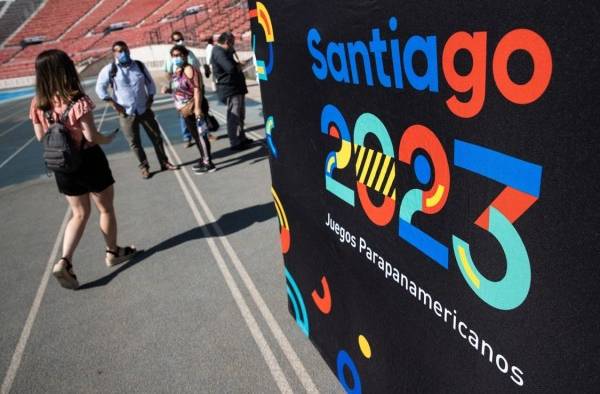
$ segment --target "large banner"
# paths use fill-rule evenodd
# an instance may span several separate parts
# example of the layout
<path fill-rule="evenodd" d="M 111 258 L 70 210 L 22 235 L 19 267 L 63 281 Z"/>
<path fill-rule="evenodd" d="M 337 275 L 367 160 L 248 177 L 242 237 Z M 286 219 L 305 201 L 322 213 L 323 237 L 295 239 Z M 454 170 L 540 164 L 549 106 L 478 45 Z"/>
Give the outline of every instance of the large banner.
<path fill-rule="evenodd" d="M 596 2 L 505 1 L 501 2 L 361 0 L 318 1 L 266 0 L 249 4 L 258 74 L 261 86 L 271 162 L 273 195 L 279 218 L 289 309 L 304 334 L 313 342 L 347 392 L 599 392 L 600 365 L 600 272 L 599 265 L 600 125 L 600 11 Z"/>

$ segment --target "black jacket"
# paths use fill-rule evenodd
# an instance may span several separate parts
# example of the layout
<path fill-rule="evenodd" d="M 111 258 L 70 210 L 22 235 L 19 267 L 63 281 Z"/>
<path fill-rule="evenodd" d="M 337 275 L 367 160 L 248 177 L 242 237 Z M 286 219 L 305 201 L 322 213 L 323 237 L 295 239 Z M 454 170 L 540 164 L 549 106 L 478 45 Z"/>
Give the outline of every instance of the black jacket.
<path fill-rule="evenodd" d="M 234 60 L 232 51 L 228 51 L 217 45 L 213 49 L 211 60 L 211 64 L 213 69 L 213 73 L 216 80 L 217 91 L 219 98 L 222 102 L 225 102 L 227 98 L 235 95 L 248 93 L 244 74 L 238 67 L 238 63 Z"/>

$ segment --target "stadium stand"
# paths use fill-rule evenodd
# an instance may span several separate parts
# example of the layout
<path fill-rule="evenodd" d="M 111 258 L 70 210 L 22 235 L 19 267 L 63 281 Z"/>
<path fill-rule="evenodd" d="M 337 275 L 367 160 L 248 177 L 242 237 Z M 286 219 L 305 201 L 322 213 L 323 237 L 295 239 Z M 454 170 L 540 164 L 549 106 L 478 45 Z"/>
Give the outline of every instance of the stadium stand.
<path fill-rule="evenodd" d="M 45 41 L 55 40 L 60 36 L 72 25 L 86 14 L 95 4 L 96 0 L 79 0 L 75 1 L 69 0 L 48 0 L 34 17 L 27 21 L 25 26 L 15 36 L 8 40 L 7 45 L 18 45 L 26 38 L 35 36 L 44 37 Z"/>
<path fill-rule="evenodd" d="M 93 9 L 83 18 L 68 32 L 67 32 L 63 38 L 68 39 L 75 39 L 84 36 L 97 26 L 102 23 L 127 2 L 124 0 L 105 0 L 99 2 L 97 6 Z"/>
<path fill-rule="evenodd" d="M 219 34 L 224 31 L 232 31 L 238 38 L 238 45 L 247 49 L 250 44 L 250 27 L 246 2 L 238 0 L 55 0 L 36 1 L 18 0 L 5 6 L 8 11 L 15 12 L 15 4 L 21 3 L 20 12 L 25 12 L 20 22 L 22 29 L 18 25 L 8 32 L 6 43 L 0 47 L 0 80 L 34 75 L 34 58 L 45 49 L 58 48 L 68 53 L 76 63 L 85 62 L 90 63 L 107 54 L 113 42 L 117 40 L 125 40 L 132 48 L 151 44 L 170 43 L 171 31 L 178 30 L 184 34 L 189 45 L 203 48 L 207 37 Z M 39 37 L 38 42 L 30 45 L 22 41 L 35 36 Z M 120 29 L 114 30 L 109 27 L 124 22 L 128 23 Z M 33 11 L 34 6 L 38 7 L 37 12 Z"/>
<path fill-rule="evenodd" d="M 35 11 L 38 7 L 42 4 L 43 0 L 20 0 L 16 1 L 12 0 L 13 1 L 5 1 L 4 8 L 0 11 L 1 15 L 0 20 L 0 45 L 23 24 Z"/>
<path fill-rule="evenodd" d="M 135 27 L 152 14 L 159 8 L 165 4 L 166 0 L 140 0 L 136 1 L 128 1 L 124 6 L 102 23 L 99 27 L 95 29 L 95 32 L 99 33 L 107 29 L 112 24 L 116 23 L 127 22 L 130 27 Z"/>

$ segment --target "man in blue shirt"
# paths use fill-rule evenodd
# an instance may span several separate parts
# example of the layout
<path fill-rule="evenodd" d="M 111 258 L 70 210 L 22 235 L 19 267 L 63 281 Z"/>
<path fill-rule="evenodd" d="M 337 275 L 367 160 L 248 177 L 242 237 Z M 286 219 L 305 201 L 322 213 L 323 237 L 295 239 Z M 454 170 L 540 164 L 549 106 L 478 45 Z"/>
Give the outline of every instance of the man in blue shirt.
<path fill-rule="evenodd" d="M 151 107 L 156 90 L 154 82 L 150 74 L 142 62 L 132 60 L 126 43 L 117 40 L 112 47 L 114 61 L 106 66 L 101 70 L 96 83 L 96 93 L 101 99 L 110 103 L 119 115 L 119 122 L 132 150 L 138 161 L 142 176 L 145 180 L 150 177 L 149 164 L 140 139 L 140 123 L 144 128 L 148 136 L 152 142 L 162 170 L 174 170 L 178 167 L 170 163 L 165 152 L 164 145 L 160 130 Z M 112 94 L 107 91 L 110 85 Z"/>

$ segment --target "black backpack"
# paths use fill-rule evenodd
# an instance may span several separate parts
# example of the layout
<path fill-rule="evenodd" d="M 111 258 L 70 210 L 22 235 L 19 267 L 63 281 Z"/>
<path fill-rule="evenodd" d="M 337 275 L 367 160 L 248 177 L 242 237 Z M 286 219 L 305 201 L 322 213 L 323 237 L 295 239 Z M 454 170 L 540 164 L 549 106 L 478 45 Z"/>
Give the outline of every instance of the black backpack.
<path fill-rule="evenodd" d="M 67 108 L 59 118 L 58 122 L 55 122 L 52 115 L 52 111 L 45 111 L 45 115 L 50 125 L 42 140 L 44 148 L 43 156 L 47 169 L 56 172 L 71 173 L 77 170 L 80 166 L 82 162 L 82 156 L 81 152 L 84 144 L 84 137 L 79 147 L 76 147 L 74 142 L 69 133 L 69 131 L 65 125 L 69 113 L 78 98 L 74 98 L 69 104 Z"/>
<path fill-rule="evenodd" d="M 114 90 L 114 78 L 116 77 L 118 70 L 117 66 L 115 62 L 112 62 L 110 71 L 109 72 L 109 80 L 111 88 Z M 150 77 L 147 73 L 147 71 L 144 65 L 141 61 L 137 60 L 133 60 L 133 62 L 135 62 L 142 72 L 144 76 L 147 81 L 151 81 Z"/>

